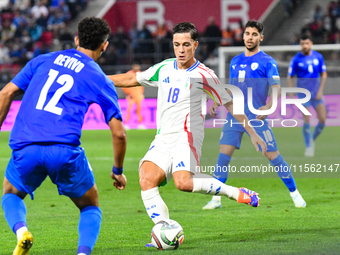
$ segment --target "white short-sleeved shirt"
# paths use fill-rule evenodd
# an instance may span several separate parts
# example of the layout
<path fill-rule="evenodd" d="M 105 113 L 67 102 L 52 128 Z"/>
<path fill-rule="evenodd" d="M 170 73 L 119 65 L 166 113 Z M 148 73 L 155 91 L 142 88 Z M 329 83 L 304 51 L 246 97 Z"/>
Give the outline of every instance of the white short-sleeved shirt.
<path fill-rule="evenodd" d="M 217 102 L 224 104 L 232 100 L 230 96 L 225 89 L 219 86 L 220 82 L 214 72 L 198 61 L 188 69 L 183 70 L 178 68 L 176 58 L 168 59 L 151 67 L 145 71 L 137 74 L 137 80 L 141 85 L 146 86 L 158 87 L 157 116 L 157 134 L 161 136 L 181 133 L 198 132 L 204 134 L 204 118 L 201 113 L 202 105 L 206 91 L 212 87 L 217 93 L 212 93 Z"/>

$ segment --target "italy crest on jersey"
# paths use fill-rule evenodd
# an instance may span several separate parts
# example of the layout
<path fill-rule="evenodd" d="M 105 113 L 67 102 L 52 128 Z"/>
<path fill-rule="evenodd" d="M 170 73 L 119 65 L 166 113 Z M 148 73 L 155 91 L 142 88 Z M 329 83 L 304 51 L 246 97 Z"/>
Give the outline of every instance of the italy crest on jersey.
<path fill-rule="evenodd" d="M 188 91 L 191 89 L 192 85 L 190 82 L 190 77 L 188 77 L 185 84 L 185 89 Z"/>

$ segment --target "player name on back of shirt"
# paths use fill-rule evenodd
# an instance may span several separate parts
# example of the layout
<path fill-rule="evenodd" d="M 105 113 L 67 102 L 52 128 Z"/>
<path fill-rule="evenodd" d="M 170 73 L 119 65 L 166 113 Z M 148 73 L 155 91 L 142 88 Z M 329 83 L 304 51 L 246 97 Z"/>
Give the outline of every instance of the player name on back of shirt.
<path fill-rule="evenodd" d="M 54 64 L 61 66 L 63 66 L 76 72 L 77 73 L 79 73 L 85 65 L 81 61 L 76 58 L 61 54 L 59 54 L 56 59 L 55 58 Z"/>

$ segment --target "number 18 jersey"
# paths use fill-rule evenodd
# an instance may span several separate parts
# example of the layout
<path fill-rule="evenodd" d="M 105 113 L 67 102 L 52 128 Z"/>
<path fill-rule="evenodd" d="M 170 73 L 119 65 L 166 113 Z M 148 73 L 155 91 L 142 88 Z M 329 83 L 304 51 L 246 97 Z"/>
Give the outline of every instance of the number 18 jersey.
<path fill-rule="evenodd" d="M 214 72 L 198 61 L 189 68 L 184 70 L 178 69 L 176 58 L 166 60 L 151 67 L 147 70 L 137 74 L 137 79 L 140 84 L 144 86 L 149 86 L 158 87 L 157 116 L 157 134 L 161 135 L 165 135 L 195 131 L 204 135 L 204 118 L 201 113 L 202 105 L 202 97 L 204 93 L 204 89 L 211 87 L 215 89 L 219 97 L 213 93 L 217 100 L 221 99 L 220 103 L 224 104 L 231 101 L 231 97 L 223 87 L 217 87 L 220 83 Z"/>
<path fill-rule="evenodd" d="M 10 135 L 10 142 L 9 144 L 12 149 L 19 149 L 30 144 L 66 144 L 79 147 L 80 143 L 81 130 L 88 107 L 93 103 L 99 104 L 104 114 L 107 124 L 112 117 L 121 120 L 122 118 L 117 95 L 113 82 L 108 78 L 93 59 L 75 49 L 71 49 L 38 56 L 27 63 L 26 65 L 12 81 L 17 86 L 25 92 L 20 108 Z"/>

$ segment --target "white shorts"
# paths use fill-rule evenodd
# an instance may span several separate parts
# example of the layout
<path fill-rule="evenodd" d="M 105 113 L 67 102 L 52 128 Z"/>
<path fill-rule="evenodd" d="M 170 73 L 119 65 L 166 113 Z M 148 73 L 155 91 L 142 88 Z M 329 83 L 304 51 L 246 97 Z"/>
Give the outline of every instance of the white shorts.
<path fill-rule="evenodd" d="M 174 172 L 183 170 L 192 172 L 194 174 L 199 172 L 199 163 L 201 155 L 201 149 L 204 135 L 201 135 L 193 137 L 190 133 L 185 133 L 178 135 L 179 134 L 164 137 L 164 136 L 157 135 L 151 144 L 149 149 L 145 156 L 140 160 L 139 167 L 141 166 L 144 161 L 148 161 L 152 162 L 161 168 L 165 172 L 166 176 L 166 182 L 168 182 L 172 179 L 172 175 Z"/>

